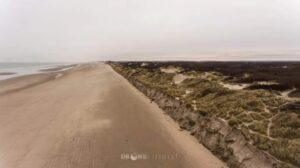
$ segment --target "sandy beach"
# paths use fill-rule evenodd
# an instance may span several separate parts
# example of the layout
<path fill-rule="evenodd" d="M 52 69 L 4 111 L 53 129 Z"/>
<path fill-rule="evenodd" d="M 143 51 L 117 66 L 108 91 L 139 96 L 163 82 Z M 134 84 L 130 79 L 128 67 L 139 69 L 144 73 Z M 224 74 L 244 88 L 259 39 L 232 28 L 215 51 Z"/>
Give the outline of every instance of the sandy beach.
<path fill-rule="evenodd" d="M 180 131 L 178 125 L 153 103 L 133 87 L 122 77 L 112 70 L 110 66 L 102 63 L 82 64 L 66 71 L 26 76 L 8 80 L 0 81 L 0 167 L 11 168 L 120 168 L 194 168 L 219 168 L 226 166 L 218 159 L 185 131 Z"/>

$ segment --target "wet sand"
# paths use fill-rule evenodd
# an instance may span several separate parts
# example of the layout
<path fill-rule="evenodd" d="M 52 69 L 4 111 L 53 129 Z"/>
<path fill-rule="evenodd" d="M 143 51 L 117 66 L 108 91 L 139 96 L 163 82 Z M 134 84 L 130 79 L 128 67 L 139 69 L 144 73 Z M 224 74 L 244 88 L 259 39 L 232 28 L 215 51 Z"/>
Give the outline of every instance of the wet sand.
<path fill-rule="evenodd" d="M 13 75 L 17 73 L 12 72 L 0 72 L 0 76 L 9 75 Z"/>
<path fill-rule="evenodd" d="M 133 168 L 137 167 L 150 168 L 220 168 L 225 165 L 185 131 L 179 131 L 178 126 L 155 105 L 133 87 L 123 78 L 116 73 L 107 64 L 94 64 L 77 66 L 64 72 L 35 75 L 0 81 L 0 167 L 11 168 L 111 168 Z"/>
<path fill-rule="evenodd" d="M 63 66 L 59 66 L 51 68 L 42 69 L 39 71 L 44 72 L 51 72 L 60 71 L 74 67 L 76 65 L 61 65 Z"/>

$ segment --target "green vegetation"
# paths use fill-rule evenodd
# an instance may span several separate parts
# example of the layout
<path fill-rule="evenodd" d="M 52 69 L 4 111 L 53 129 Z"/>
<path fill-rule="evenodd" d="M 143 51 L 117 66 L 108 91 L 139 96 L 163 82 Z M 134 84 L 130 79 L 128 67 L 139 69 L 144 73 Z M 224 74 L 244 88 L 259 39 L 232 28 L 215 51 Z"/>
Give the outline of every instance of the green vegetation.
<path fill-rule="evenodd" d="M 204 116 L 215 116 L 226 120 L 230 126 L 240 129 L 245 138 L 259 149 L 263 150 L 269 153 L 279 159 L 295 165 L 300 165 L 299 161 L 300 155 L 300 102 L 292 103 L 279 96 L 278 92 L 260 89 L 252 89 L 236 90 L 227 88 L 220 84 L 221 82 L 226 83 L 227 80 L 232 78 L 223 76 L 219 73 L 210 72 L 206 73 L 189 70 L 180 68 L 180 72 L 172 73 L 161 72 L 160 68 L 150 68 L 138 66 L 137 67 L 123 66 L 115 64 L 113 68 L 125 76 L 130 77 L 146 86 L 157 90 L 171 97 L 178 99 L 189 108 L 194 108 L 195 111 Z M 193 78 L 188 78 L 177 84 L 174 83 L 173 78 L 178 73 L 185 75 L 193 76 Z"/>

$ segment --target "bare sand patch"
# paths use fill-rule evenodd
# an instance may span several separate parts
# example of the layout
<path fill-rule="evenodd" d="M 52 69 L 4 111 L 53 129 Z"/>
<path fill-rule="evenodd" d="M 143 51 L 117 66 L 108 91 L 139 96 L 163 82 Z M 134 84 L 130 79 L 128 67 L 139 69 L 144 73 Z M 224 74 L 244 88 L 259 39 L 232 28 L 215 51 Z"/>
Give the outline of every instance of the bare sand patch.
<path fill-rule="evenodd" d="M 194 78 L 194 77 L 181 74 L 178 74 L 174 76 L 173 79 L 173 80 L 175 84 L 179 84 L 186 79 L 193 78 Z"/>
<path fill-rule="evenodd" d="M 148 65 L 148 63 L 143 63 L 142 62 L 141 67 L 144 67 Z"/>
<path fill-rule="evenodd" d="M 186 91 L 185 89 L 185 94 L 182 96 L 185 97 L 192 93 L 193 91 L 194 90 L 187 89 Z"/>
<path fill-rule="evenodd" d="M 249 86 L 249 84 L 232 84 L 220 82 L 221 85 L 226 88 L 233 90 L 241 90 Z"/>
<path fill-rule="evenodd" d="M 297 89 L 295 88 L 292 89 L 287 91 L 285 91 L 281 92 L 281 97 L 285 99 L 285 100 L 294 101 L 299 101 L 300 99 L 300 98 L 294 97 L 290 97 L 289 94 Z"/>
<path fill-rule="evenodd" d="M 258 83 L 256 84 L 263 85 L 269 85 L 280 84 L 278 82 L 272 81 L 260 81 L 255 83 Z"/>
<path fill-rule="evenodd" d="M 160 68 L 161 73 L 162 72 L 169 73 L 176 73 L 180 70 L 178 68 L 171 66 L 165 68 L 164 67 Z"/>

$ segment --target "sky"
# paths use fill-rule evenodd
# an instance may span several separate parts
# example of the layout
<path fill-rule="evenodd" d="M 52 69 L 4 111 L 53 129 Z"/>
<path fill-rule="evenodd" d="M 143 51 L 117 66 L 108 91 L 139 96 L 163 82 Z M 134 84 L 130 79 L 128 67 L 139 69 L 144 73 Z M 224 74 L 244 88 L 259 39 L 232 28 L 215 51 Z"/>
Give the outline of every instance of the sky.
<path fill-rule="evenodd" d="M 81 0 L 0 0 L 0 62 L 51 62 L 111 60 L 300 60 L 300 0 L 228 0 L 224 1 L 216 0 L 93 0 Z"/>

